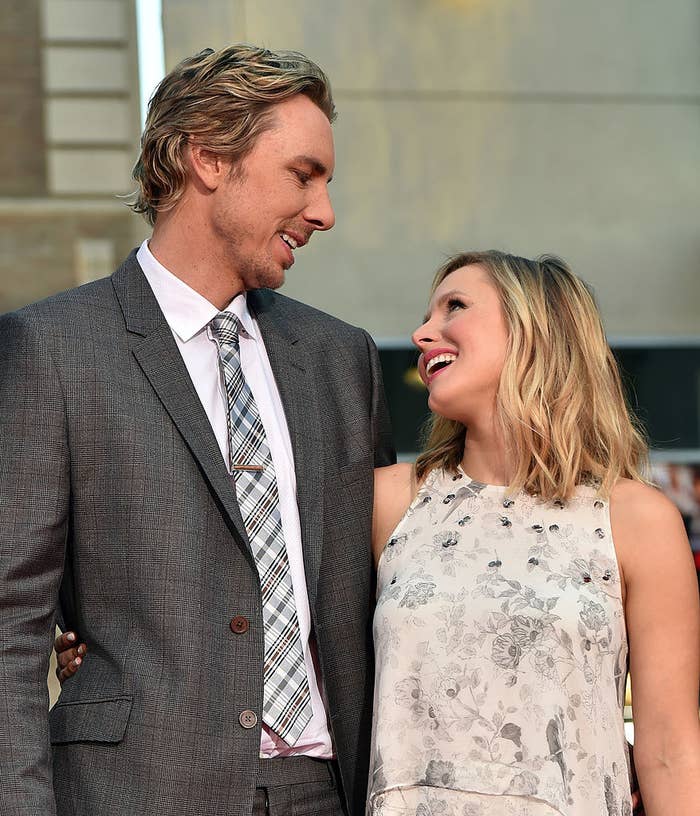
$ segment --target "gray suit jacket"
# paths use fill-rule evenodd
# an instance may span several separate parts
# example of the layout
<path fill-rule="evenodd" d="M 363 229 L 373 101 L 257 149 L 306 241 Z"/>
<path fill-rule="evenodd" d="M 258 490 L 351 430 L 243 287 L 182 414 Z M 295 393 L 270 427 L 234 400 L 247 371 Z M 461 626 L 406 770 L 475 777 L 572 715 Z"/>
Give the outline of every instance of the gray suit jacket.
<path fill-rule="evenodd" d="M 250 813 L 261 729 L 241 727 L 239 713 L 262 708 L 263 629 L 258 579 L 233 489 L 212 431 L 164 318 L 133 254 L 113 276 L 0 317 L 0 812 L 5 816 L 185 816 L 236 816 Z M 258 320 L 283 401 L 294 450 L 307 586 L 333 733 L 350 813 L 364 812 L 373 679 L 370 633 L 373 585 L 370 551 L 372 467 L 392 462 L 390 434 L 376 350 L 366 333 L 278 294 L 264 290 L 250 293 L 249 303 Z M 79 674 L 65 684 L 60 701 L 49 714 L 45 682 L 54 624 L 59 615 L 89 643 L 90 654 Z M 228 624 L 236 614 L 249 618 L 249 631 L 236 635 Z"/>

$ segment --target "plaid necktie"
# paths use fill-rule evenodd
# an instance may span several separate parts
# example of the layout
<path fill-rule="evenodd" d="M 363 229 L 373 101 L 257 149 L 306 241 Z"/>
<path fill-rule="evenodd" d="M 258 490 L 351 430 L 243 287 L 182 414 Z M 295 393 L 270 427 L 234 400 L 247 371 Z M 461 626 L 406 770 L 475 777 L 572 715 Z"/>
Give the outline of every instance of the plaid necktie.
<path fill-rule="evenodd" d="M 260 579 L 262 597 L 265 647 L 263 721 L 290 746 L 295 744 L 311 718 L 312 709 L 288 558 L 282 530 L 277 484 L 272 460 L 259 413 L 251 391 L 244 378 L 240 362 L 239 337 L 240 323 L 236 315 L 225 312 L 214 317 L 210 324 L 212 334 L 218 345 L 220 366 L 227 393 L 230 466 L 235 482 L 237 498 Z"/>

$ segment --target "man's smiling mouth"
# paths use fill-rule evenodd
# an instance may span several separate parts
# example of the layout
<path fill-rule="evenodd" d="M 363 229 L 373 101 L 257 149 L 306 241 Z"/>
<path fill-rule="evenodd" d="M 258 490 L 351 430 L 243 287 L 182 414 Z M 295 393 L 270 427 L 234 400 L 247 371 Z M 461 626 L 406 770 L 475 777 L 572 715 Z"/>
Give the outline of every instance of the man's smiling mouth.
<path fill-rule="evenodd" d="M 298 241 L 286 233 L 284 232 L 280 234 L 283 241 L 293 250 L 297 249 L 299 245 Z"/>

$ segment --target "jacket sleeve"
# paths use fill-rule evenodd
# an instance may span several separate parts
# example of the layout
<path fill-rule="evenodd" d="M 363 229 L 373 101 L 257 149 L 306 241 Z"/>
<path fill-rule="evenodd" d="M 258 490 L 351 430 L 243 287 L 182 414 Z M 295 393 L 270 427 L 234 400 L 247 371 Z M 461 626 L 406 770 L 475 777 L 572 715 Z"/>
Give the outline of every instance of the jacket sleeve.
<path fill-rule="evenodd" d="M 367 345 L 372 388 L 371 407 L 371 416 L 373 433 L 374 453 L 374 467 L 383 467 L 396 462 L 396 455 L 393 442 L 390 418 L 383 383 L 382 371 L 377 348 L 373 340 L 367 332 L 363 332 Z"/>
<path fill-rule="evenodd" d="M 0 316 L 0 812 L 5 816 L 54 816 L 56 809 L 53 791 L 48 719 L 47 673 L 53 636 L 59 586 L 63 570 L 69 501 L 69 458 L 65 404 L 49 340 L 29 319 L 25 312 Z"/>

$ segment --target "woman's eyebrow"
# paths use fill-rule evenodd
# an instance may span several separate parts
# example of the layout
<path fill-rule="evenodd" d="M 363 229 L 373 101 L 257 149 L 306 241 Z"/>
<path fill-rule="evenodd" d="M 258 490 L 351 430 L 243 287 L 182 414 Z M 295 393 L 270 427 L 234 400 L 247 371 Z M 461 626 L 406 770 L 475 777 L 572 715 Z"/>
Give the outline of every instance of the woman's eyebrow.
<path fill-rule="evenodd" d="M 467 295 L 464 291 L 457 289 L 452 289 L 447 292 L 443 293 L 437 300 L 434 305 L 437 306 L 441 306 L 451 298 L 458 294 L 466 299 Z M 431 312 L 429 311 L 425 314 L 423 322 L 427 322 L 430 318 Z"/>

